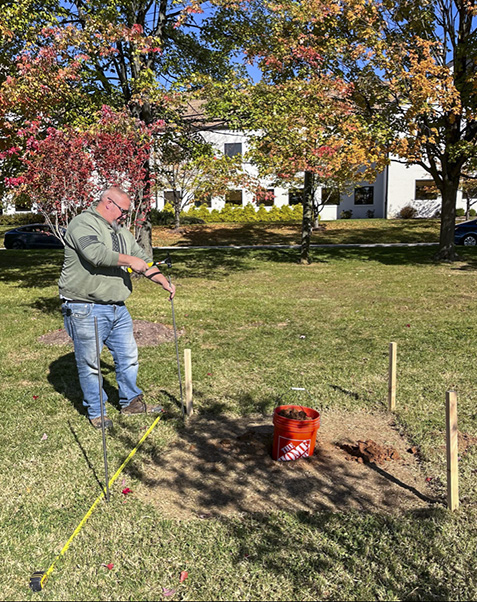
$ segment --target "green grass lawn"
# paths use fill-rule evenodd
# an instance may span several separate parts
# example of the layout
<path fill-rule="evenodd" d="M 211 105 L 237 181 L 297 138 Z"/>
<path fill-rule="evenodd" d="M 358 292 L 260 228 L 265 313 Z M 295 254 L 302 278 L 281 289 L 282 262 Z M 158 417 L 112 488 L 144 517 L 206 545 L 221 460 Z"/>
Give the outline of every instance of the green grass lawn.
<path fill-rule="evenodd" d="M 476 551 L 477 454 L 472 449 L 460 459 L 461 509 L 453 515 L 445 509 L 445 390 L 454 389 L 458 392 L 459 431 L 477 437 L 477 418 L 474 361 L 477 354 L 477 257 L 473 249 L 461 249 L 462 260 L 454 264 L 434 264 L 430 248 L 366 249 L 315 249 L 311 266 L 297 265 L 297 251 L 267 250 L 180 250 L 173 252 L 173 279 L 177 283 L 176 316 L 178 327 L 186 329 L 179 344 L 192 350 L 195 410 L 228 416 L 272 412 L 277 396 L 291 386 L 306 386 L 325 416 L 329 407 L 379 413 L 386 412 L 388 349 L 390 340 L 398 343 L 397 422 L 413 443 L 421 447 L 423 471 L 430 476 L 441 504 L 427 512 L 391 516 L 363 512 L 250 514 L 230 518 L 182 521 L 165 520 L 157 509 L 133 495 L 149 487 L 141 465 L 145 457 L 159 458 L 180 428 L 180 415 L 170 399 L 178 396 L 174 343 L 140 349 L 140 384 L 149 396 L 169 406 L 175 418 L 159 424 L 113 488 L 111 504 L 102 503 L 58 563 L 43 593 L 34 594 L 27 589 L 31 573 L 48 568 L 100 491 L 103 470 L 101 436 L 91 428 L 83 414 L 71 348 L 41 345 L 37 337 L 62 326 L 56 287 L 62 260 L 62 252 L 1 251 L 0 389 L 2 398 L 0 525 L 2 599 L 87 600 L 163 600 L 170 589 L 174 600 L 311 600 L 464 600 L 477 598 Z M 113 407 L 108 413 L 116 424 L 114 435 L 107 437 L 110 473 L 116 470 L 153 419 L 140 416 L 126 422 Z M 144 279 L 138 281 L 128 305 L 134 318 L 171 324 L 170 307 L 163 292 Z M 103 353 L 103 372 L 114 407 L 115 398 L 112 359 Z M 126 498 L 120 492 L 126 485 L 134 492 Z M 190 576 L 180 585 L 180 571 Z"/>
<path fill-rule="evenodd" d="M 250 224 L 230 223 L 219 223 L 183 226 L 177 231 L 169 227 L 153 227 L 153 245 L 158 246 L 242 245 L 263 245 L 282 244 L 295 245 L 300 244 L 301 232 L 301 223 L 254 223 Z M 440 219 L 399 220 L 373 219 L 323 221 L 320 229 L 313 231 L 311 244 L 342 244 L 418 242 L 439 242 Z"/>

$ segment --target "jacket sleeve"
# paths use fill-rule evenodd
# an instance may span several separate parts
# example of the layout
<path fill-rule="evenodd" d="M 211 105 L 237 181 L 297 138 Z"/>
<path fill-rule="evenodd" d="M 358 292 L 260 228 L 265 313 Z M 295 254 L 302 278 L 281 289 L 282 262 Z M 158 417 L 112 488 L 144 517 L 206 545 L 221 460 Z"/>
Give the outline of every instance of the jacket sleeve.
<path fill-rule="evenodd" d="M 92 225 L 87 223 L 78 224 L 73 229 L 69 228 L 65 240 L 66 244 L 74 248 L 79 255 L 89 263 L 95 267 L 114 267 L 118 265 L 119 256 L 119 252 L 109 249 L 101 240 L 101 232 Z"/>

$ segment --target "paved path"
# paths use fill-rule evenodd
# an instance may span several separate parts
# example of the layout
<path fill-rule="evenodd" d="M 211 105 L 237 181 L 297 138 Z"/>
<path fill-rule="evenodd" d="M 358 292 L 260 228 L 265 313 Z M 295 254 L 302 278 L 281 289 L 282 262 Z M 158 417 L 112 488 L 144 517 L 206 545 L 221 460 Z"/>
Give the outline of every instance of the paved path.
<path fill-rule="evenodd" d="M 190 246 L 154 247 L 152 249 L 171 250 L 206 249 L 292 249 L 300 249 L 302 245 L 283 245 L 278 244 L 274 245 L 221 245 L 199 246 Z M 437 243 L 381 243 L 359 244 L 311 244 L 309 248 L 382 248 L 405 247 L 436 246 L 439 244 Z"/>

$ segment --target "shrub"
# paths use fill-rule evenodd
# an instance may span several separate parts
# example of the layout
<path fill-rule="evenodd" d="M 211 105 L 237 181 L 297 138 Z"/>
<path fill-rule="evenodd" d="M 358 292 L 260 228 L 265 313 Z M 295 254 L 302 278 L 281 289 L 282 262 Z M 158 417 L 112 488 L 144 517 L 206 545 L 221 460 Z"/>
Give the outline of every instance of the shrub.
<path fill-rule="evenodd" d="M 164 209 L 165 210 L 160 211 L 156 209 L 151 209 L 150 216 L 151 224 L 156 226 L 161 225 L 159 226 L 169 225 L 174 222 L 174 214 L 169 211 Z"/>
<path fill-rule="evenodd" d="M 463 208 L 459 208 L 457 209 L 456 210 L 456 217 L 464 217 L 465 215 L 465 210 Z"/>
<path fill-rule="evenodd" d="M 298 204 L 293 206 L 293 219 L 298 221 L 302 221 L 303 217 L 303 206 L 302 204 Z"/>
<path fill-rule="evenodd" d="M 284 205 L 280 207 L 281 222 L 282 221 L 293 221 L 294 219 L 294 214 L 292 208 L 288 205 Z"/>
<path fill-rule="evenodd" d="M 416 208 L 412 207 L 411 205 L 407 205 L 401 209 L 399 213 L 399 217 L 402 219 L 412 219 L 416 217 L 417 213 L 417 212 Z"/>
<path fill-rule="evenodd" d="M 181 221 L 184 220 L 183 223 L 196 223 L 198 222 L 185 221 L 192 218 L 200 220 L 200 223 L 216 223 L 225 222 L 238 223 L 302 221 L 303 209 L 301 205 L 297 205 L 292 207 L 285 205 L 280 207 L 274 206 L 268 211 L 264 205 L 260 205 L 257 211 L 250 202 L 245 206 L 234 206 L 228 203 L 220 210 L 214 209 L 210 211 L 205 204 L 197 208 L 193 206 L 186 212 L 181 212 Z M 167 212 L 155 212 L 161 215 L 160 219 L 167 220 Z M 172 223 L 172 220 L 164 222 L 167 224 Z"/>
<path fill-rule="evenodd" d="M 351 219 L 352 215 L 352 210 L 342 210 L 340 214 L 340 219 Z"/>
<path fill-rule="evenodd" d="M 260 204 L 259 208 L 256 214 L 257 221 L 263 222 L 267 222 L 269 218 L 267 210 L 263 204 Z"/>
<path fill-rule="evenodd" d="M 375 210 L 368 210 L 366 215 L 368 216 L 366 217 L 370 219 L 374 218 L 375 214 Z"/>
<path fill-rule="evenodd" d="M 469 215 L 471 217 L 475 217 L 477 215 L 477 211 L 476 210 L 472 208 L 471 210 L 470 208 Z"/>
<path fill-rule="evenodd" d="M 43 215 L 40 213 L 35 213 L 27 212 L 29 213 L 24 213 L 6 214 L 0 215 L 0 225 L 10 225 L 14 226 L 19 225 L 27 225 L 33 223 L 44 223 L 45 220 Z"/>

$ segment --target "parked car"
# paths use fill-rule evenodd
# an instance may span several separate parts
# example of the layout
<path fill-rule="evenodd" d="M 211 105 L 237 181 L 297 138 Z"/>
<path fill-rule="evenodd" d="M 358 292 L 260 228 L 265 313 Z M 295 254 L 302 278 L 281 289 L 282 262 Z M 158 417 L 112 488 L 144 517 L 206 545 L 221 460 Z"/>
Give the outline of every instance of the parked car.
<path fill-rule="evenodd" d="M 28 224 L 30 225 L 20 226 L 6 232 L 4 236 L 4 245 L 6 249 L 22 249 L 45 248 L 63 248 L 63 244 L 59 238 L 55 236 L 51 228 L 45 224 Z"/>
<path fill-rule="evenodd" d="M 477 219 L 473 219 L 460 224 L 455 227 L 455 244 L 461 244 L 467 246 L 477 246 Z"/>

